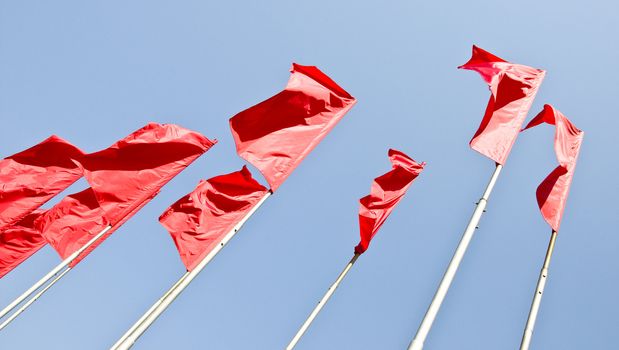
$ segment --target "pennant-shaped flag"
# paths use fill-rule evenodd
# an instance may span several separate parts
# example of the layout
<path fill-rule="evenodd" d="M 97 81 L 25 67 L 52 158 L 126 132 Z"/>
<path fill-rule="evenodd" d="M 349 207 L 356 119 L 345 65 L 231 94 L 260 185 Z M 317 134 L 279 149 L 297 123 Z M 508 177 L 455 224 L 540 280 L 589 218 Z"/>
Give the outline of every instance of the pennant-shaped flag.
<path fill-rule="evenodd" d="M 112 227 L 105 234 L 76 258 L 69 266 L 73 267 L 152 199 L 165 184 L 211 147 L 215 143 L 198 133 L 173 125 L 148 124 L 105 150 L 83 156 L 84 175 L 92 187 L 81 192 L 68 196 L 42 216 L 37 222 L 41 227 L 42 234 L 64 259 L 79 249 L 108 226 Z"/>
<path fill-rule="evenodd" d="M 52 136 L 42 142 L 26 150 L 6 158 L 0 161 L 0 232 L 11 227 L 34 210 L 71 185 L 82 176 L 82 169 L 73 161 L 80 159 L 83 155 L 82 151 L 57 136 Z"/>
<path fill-rule="evenodd" d="M 544 77 L 545 71 L 522 65 L 510 63 L 473 45 L 472 59 L 458 68 L 477 71 L 481 75 L 485 82 L 489 84 L 491 95 L 484 117 L 479 128 L 470 142 L 470 147 L 499 164 L 504 164 L 514 143 Z"/>
<path fill-rule="evenodd" d="M 266 188 L 253 179 L 249 170 L 244 166 L 242 170 L 228 174 L 201 181 L 195 190 L 179 200 L 166 210 L 159 219 L 161 223 L 169 232 L 175 243 L 181 258 L 188 271 L 192 271 L 223 238 L 227 233 L 233 229 L 268 192 Z"/>
<path fill-rule="evenodd" d="M 35 227 L 34 222 L 43 211 L 36 210 L 29 214 L 16 224 L 0 232 L 0 279 L 40 249 L 47 243 L 40 233 Z"/>
<path fill-rule="evenodd" d="M 312 66 L 293 65 L 290 79 L 285 89 L 276 95 L 230 118 L 230 125 L 239 155 L 258 168 L 267 180 L 274 192 L 307 155 L 326 135 L 349 110 L 356 101 L 353 97 L 317 68 Z"/>
<path fill-rule="evenodd" d="M 576 165 L 577 160 L 584 135 L 584 132 L 576 128 L 562 113 L 555 109 L 550 105 L 544 105 L 544 109 L 528 124 L 525 130 L 545 122 L 556 127 L 554 147 L 559 164 L 542 182 L 538 187 L 536 193 L 538 205 L 545 220 L 553 230 L 558 232 Z"/>
<path fill-rule="evenodd" d="M 414 180 L 422 171 L 426 163 L 424 161 L 420 164 L 400 151 L 390 149 L 388 153 L 392 166 L 392 170 L 379 177 L 375 178 L 372 184 L 370 194 L 360 199 L 359 221 L 361 241 L 355 248 L 355 254 L 362 254 L 368 249 L 370 242 L 384 222 L 402 198 Z"/>

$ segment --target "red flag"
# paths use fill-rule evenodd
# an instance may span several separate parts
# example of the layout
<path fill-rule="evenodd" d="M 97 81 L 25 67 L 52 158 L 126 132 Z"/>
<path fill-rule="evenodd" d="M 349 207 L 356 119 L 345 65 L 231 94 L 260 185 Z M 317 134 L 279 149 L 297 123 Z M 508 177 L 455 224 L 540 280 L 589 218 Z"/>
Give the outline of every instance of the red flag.
<path fill-rule="evenodd" d="M 64 259 L 73 253 L 108 226 L 113 226 L 102 238 L 88 248 L 69 265 L 73 267 L 153 198 L 165 184 L 212 146 L 215 143 L 198 133 L 170 124 L 163 125 L 151 123 L 126 137 L 105 150 L 86 155 L 83 159 L 84 175 L 92 187 L 67 197 L 51 209 L 39 220 L 42 233 Z"/>
<path fill-rule="evenodd" d="M 30 148 L 0 161 L 0 232 L 16 223 L 57 194 L 68 187 L 82 176 L 82 169 L 72 160 L 79 160 L 83 154 L 79 149 L 57 136 L 52 136 L 42 142 Z"/>
<path fill-rule="evenodd" d="M 355 254 L 362 254 L 367 250 L 370 242 L 384 222 L 404 195 L 414 180 L 422 171 L 426 163 L 424 161 L 420 164 L 400 151 L 390 149 L 388 153 L 392 166 L 392 170 L 381 176 L 374 179 L 371 188 L 370 194 L 360 199 L 359 221 L 360 229 L 361 241 L 355 248 Z"/>
<path fill-rule="evenodd" d="M 485 82 L 489 84 L 491 95 L 486 111 L 480 126 L 470 143 L 471 148 L 500 164 L 504 164 L 512 147 L 545 75 L 545 71 L 522 65 L 510 63 L 473 45 L 473 53 L 471 59 L 459 68 L 477 71 L 481 75 Z"/>
<path fill-rule="evenodd" d="M 562 113 L 555 109 L 550 105 L 546 104 L 541 112 L 528 124 L 524 130 L 533 127 L 542 123 L 548 123 L 556 127 L 554 148 L 559 164 L 542 182 L 538 187 L 536 193 L 538 205 L 545 220 L 552 228 L 554 231 L 558 231 L 564 210 L 584 134 L 581 130 L 577 129 Z"/>
<path fill-rule="evenodd" d="M 316 67 L 293 64 L 290 79 L 285 89 L 276 95 L 230 118 L 230 125 L 239 155 L 258 168 L 267 180 L 274 192 L 307 155 L 331 130 L 356 102 L 354 98 Z"/>
<path fill-rule="evenodd" d="M 105 212 L 99 205 L 91 188 L 67 196 L 66 197 L 36 220 L 35 224 L 49 244 L 58 252 L 62 259 L 65 259 L 80 248 L 109 225 L 108 221 L 105 217 Z"/>
<path fill-rule="evenodd" d="M 129 214 L 135 211 L 135 208 L 151 198 L 168 182 L 216 143 L 200 134 L 172 124 L 160 124 L 150 123 L 104 150 L 86 155 L 83 159 L 84 175 L 91 186 L 98 201 L 105 211 L 110 224 L 115 225 Z"/>
<path fill-rule="evenodd" d="M 166 210 L 159 219 L 161 223 L 169 232 L 175 243 L 181 258 L 188 271 L 192 271 L 235 225 L 239 223 L 247 214 L 269 191 L 253 179 L 248 169 L 244 166 L 242 170 L 228 174 L 201 181 L 195 190 L 179 200 Z"/>
<path fill-rule="evenodd" d="M 26 216 L 16 224 L 0 232 L 0 279 L 44 246 L 46 242 L 34 225 L 34 220 L 44 211 L 36 210 Z"/>

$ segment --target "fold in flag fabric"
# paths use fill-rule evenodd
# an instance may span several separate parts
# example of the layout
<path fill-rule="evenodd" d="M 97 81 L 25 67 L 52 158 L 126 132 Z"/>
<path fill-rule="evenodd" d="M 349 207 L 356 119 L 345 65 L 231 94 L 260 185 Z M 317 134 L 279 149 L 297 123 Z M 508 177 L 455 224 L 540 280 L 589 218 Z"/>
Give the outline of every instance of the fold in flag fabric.
<path fill-rule="evenodd" d="M 230 127 L 240 156 L 258 168 L 265 178 L 274 192 L 307 155 L 329 132 L 350 109 L 357 100 L 316 67 L 293 64 L 291 71 L 291 76 L 285 89 L 276 95 L 230 118 Z"/>
<path fill-rule="evenodd" d="M 83 156 L 83 152 L 66 141 L 56 136 L 52 136 L 42 142 L 30 148 L 0 161 L 0 232 L 10 227 L 78 180 L 82 175 L 82 168 L 73 160 L 78 160 Z"/>
<path fill-rule="evenodd" d="M 96 198 L 92 189 L 89 188 L 80 192 L 69 195 L 64 198 L 57 204 L 36 220 L 35 224 L 47 242 L 56 250 L 63 260 L 78 250 L 91 239 L 109 225 L 109 223 L 105 216 L 105 212 L 100 206 Z"/>
<path fill-rule="evenodd" d="M 551 227 L 554 231 L 558 232 L 576 165 L 580 149 L 584 136 L 584 132 L 576 128 L 562 113 L 555 109 L 550 105 L 546 104 L 541 112 L 526 126 L 525 130 L 540 124 L 545 123 L 556 126 L 554 148 L 559 164 L 542 182 L 537 188 L 536 195 L 539 208 L 545 220 Z"/>
<path fill-rule="evenodd" d="M 396 150 L 390 149 L 388 155 L 392 164 L 392 170 L 379 177 L 375 178 L 372 184 L 370 194 L 360 199 L 359 220 L 361 241 L 355 248 L 355 254 L 363 254 L 368 248 L 371 240 L 376 234 L 384 222 L 402 198 L 414 180 L 422 171 L 426 163 L 424 161 L 420 164 L 402 152 Z"/>
<path fill-rule="evenodd" d="M 472 70 L 478 72 L 489 86 L 491 93 L 490 99 L 480 126 L 470 142 L 470 147 L 499 164 L 504 164 L 514 143 L 539 88 L 545 75 L 545 71 L 518 64 L 508 62 L 474 45 L 471 59 L 465 64 L 457 68 Z"/>
<path fill-rule="evenodd" d="M 41 214 L 43 210 L 36 210 L 26 216 L 16 224 L 0 232 L 0 279 L 40 249 L 47 243 L 35 226 L 34 222 Z"/>
<path fill-rule="evenodd" d="M 103 237 L 84 251 L 70 266 L 74 266 L 154 197 L 164 185 L 210 148 L 215 143 L 200 134 L 172 124 L 159 124 L 151 123 L 133 133 L 104 150 L 84 156 L 81 162 L 84 169 L 84 176 L 92 187 L 86 190 L 67 197 L 51 209 L 39 220 L 42 226 L 41 232 L 64 259 L 108 226 L 113 226 Z"/>
<path fill-rule="evenodd" d="M 188 271 L 193 270 L 223 238 L 228 232 L 232 230 L 269 191 L 255 180 L 247 168 L 243 166 L 242 170 L 228 174 L 201 181 L 194 191 L 183 197 L 167 209 L 159 218 L 160 223 L 168 230 L 178 249 L 181 259 Z"/>

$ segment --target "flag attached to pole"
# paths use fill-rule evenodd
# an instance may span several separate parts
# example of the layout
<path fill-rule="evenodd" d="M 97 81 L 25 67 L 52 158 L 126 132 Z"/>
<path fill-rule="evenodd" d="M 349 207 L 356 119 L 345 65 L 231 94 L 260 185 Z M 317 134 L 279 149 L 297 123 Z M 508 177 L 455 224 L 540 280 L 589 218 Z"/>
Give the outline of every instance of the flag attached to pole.
<path fill-rule="evenodd" d="M 491 93 L 490 99 L 480 126 L 470 142 L 470 147 L 499 164 L 503 165 L 507 158 L 545 75 L 545 71 L 518 64 L 508 62 L 474 45 L 471 60 L 458 68 L 477 71 L 489 86 Z"/>
<path fill-rule="evenodd" d="M 239 155 L 258 168 L 267 180 L 274 192 L 306 156 L 314 148 L 351 108 L 357 100 L 316 67 L 293 64 L 290 79 L 285 89 L 276 95 L 230 118 L 230 125 Z"/>
<path fill-rule="evenodd" d="M 375 178 L 372 184 L 370 194 L 360 199 L 359 220 L 361 241 L 355 248 L 355 254 L 361 254 L 366 251 L 372 239 L 395 207 L 403 197 L 415 178 L 421 173 L 426 163 L 418 163 L 402 152 L 390 148 L 388 155 L 392 164 L 392 170 L 379 177 Z"/>
<path fill-rule="evenodd" d="M 559 111 L 550 105 L 546 104 L 541 112 L 526 126 L 525 130 L 545 122 L 556 127 L 554 147 L 559 164 L 542 182 L 538 187 L 536 193 L 538 205 L 545 220 L 553 230 L 558 232 L 573 176 L 577 160 L 584 135 L 584 132 L 578 129 Z"/>
<path fill-rule="evenodd" d="M 192 192 L 180 199 L 166 210 L 159 219 L 160 223 L 168 230 L 174 241 L 184 264 L 188 271 L 192 271 L 235 225 L 239 223 L 247 214 L 268 192 L 266 188 L 253 179 L 249 170 L 244 166 L 241 170 L 228 174 L 214 177 L 208 180 L 202 180 Z"/>
<path fill-rule="evenodd" d="M 172 124 L 157 124 L 151 123 L 104 150 L 84 156 L 82 162 L 85 176 L 92 188 L 66 197 L 38 220 L 42 233 L 63 258 L 70 255 L 108 226 L 113 226 L 110 230 L 71 262 L 70 267 L 74 266 L 152 199 L 164 185 L 210 148 L 215 143 L 200 134 Z"/>
<path fill-rule="evenodd" d="M 35 253 L 47 243 L 33 223 L 41 214 L 43 210 L 35 210 L 17 223 L 6 229 L 0 232 L 0 278 L 1 278 Z"/>
<path fill-rule="evenodd" d="M 82 168 L 74 161 L 80 159 L 83 155 L 81 150 L 62 139 L 56 136 L 52 136 L 40 143 L 26 150 L 8 157 L 0 161 L 0 222 L 0 232 L 10 227 L 82 177 Z"/>

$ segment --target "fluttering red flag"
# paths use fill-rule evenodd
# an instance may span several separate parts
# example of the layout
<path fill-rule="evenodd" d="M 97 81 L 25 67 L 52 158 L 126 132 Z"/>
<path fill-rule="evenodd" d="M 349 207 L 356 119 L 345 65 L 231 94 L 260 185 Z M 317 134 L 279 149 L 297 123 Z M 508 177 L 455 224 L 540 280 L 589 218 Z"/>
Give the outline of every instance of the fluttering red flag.
<path fill-rule="evenodd" d="M 164 185 L 206 151 L 215 143 L 200 134 L 172 124 L 159 124 L 151 123 L 102 151 L 85 155 L 81 162 L 84 169 L 84 175 L 92 188 L 67 197 L 51 209 L 40 219 L 42 233 L 64 259 L 77 250 L 108 226 L 113 227 L 94 244 L 89 247 L 74 260 L 70 266 L 74 266 L 152 199 Z"/>
<path fill-rule="evenodd" d="M 44 246 L 47 242 L 41 235 L 38 229 L 35 228 L 34 222 L 41 214 L 43 210 L 34 210 L 17 223 L 6 229 L 0 232 L 0 279 Z"/>
<path fill-rule="evenodd" d="M 8 157 L 0 161 L 0 232 L 9 228 L 53 197 L 82 177 L 82 168 L 73 160 L 79 160 L 83 155 L 81 150 L 62 139 L 56 136 L 52 136 L 40 143 L 28 149 Z"/>
<path fill-rule="evenodd" d="M 355 248 L 355 254 L 362 254 L 368 249 L 370 242 L 384 222 L 402 198 L 414 180 L 422 171 L 426 163 L 418 163 L 402 152 L 390 148 L 388 155 L 392 164 L 392 170 L 379 177 L 375 178 L 372 184 L 370 194 L 360 199 L 359 220 L 361 241 Z"/>
<path fill-rule="evenodd" d="M 35 224 L 45 239 L 58 253 L 62 259 L 66 259 L 109 225 L 109 223 L 105 216 L 105 212 L 100 206 L 96 198 L 92 189 L 88 189 L 67 196 L 36 220 Z"/>
<path fill-rule="evenodd" d="M 253 179 L 249 170 L 244 166 L 242 170 L 224 175 L 214 177 L 208 180 L 202 180 L 192 192 L 180 199 L 166 210 L 159 218 L 160 223 L 168 230 L 175 243 L 184 264 L 188 271 L 192 271 L 222 239 L 227 233 L 233 229 L 268 192 L 266 188 Z"/>
<path fill-rule="evenodd" d="M 480 126 L 470 142 L 471 148 L 500 164 L 504 164 L 516 139 L 545 74 L 545 71 L 518 64 L 508 62 L 474 45 L 471 59 L 465 64 L 457 68 L 477 71 L 489 86 L 491 93 L 490 99 Z"/>
<path fill-rule="evenodd" d="M 258 168 L 274 192 L 307 155 L 329 132 L 350 109 L 357 100 L 316 67 L 293 64 L 290 79 L 285 89 L 276 95 L 230 118 L 230 125 L 239 155 Z"/>
<path fill-rule="evenodd" d="M 216 143 L 200 134 L 173 124 L 162 124 L 150 123 L 104 150 L 84 156 L 81 162 L 84 169 L 84 175 L 91 187 L 98 201 L 103 208 L 111 225 L 115 225 L 145 201 L 153 197 L 164 185 Z"/>
<path fill-rule="evenodd" d="M 538 205 L 545 220 L 551 227 L 554 231 L 558 232 L 563 214 L 579 153 L 584 136 L 584 132 L 578 129 L 559 111 L 550 105 L 546 104 L 541 112 L 534 118 L 529 123 L 524 130 L 533 127 L 542 123 L 547 123 L 556 127 L 554 147 L 559 164 L 542 182 L 537 189 L 536 194 Z"/>

